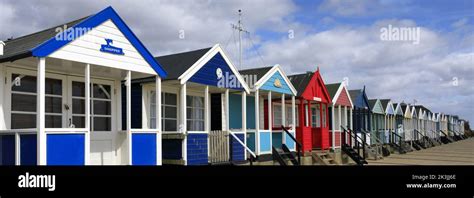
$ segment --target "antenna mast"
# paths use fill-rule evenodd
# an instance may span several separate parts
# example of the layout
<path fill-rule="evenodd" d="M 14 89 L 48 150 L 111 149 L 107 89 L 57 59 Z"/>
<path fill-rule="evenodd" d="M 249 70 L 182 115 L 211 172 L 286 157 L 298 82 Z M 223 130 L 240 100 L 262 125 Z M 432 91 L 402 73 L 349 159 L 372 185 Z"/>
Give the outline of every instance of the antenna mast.
<path fill-rule="evenodd" d="M 239 16 L 238 25 L 232 24 L 232 28 L 238 30 L 239 36 L 239 69 L 242 69 L 242 32 L 249 33 L 249 32 L 244 29 L 243 30 L 242 19 L 242 12 L 239 8 L 238 12 Z"/>

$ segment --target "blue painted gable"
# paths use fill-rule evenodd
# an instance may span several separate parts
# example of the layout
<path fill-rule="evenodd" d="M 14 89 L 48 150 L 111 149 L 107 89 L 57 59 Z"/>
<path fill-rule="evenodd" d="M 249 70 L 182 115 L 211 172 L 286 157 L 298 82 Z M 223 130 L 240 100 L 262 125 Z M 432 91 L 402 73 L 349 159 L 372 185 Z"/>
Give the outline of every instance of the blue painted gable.
<path fill-rule="evenodd" d="M 290 86 L 289 86 L 281 75 L 280 72 L 276 71 L 261 87 L 260 89 L 265 90 L 272 91 L 280 93 L 289 94 L 291 95 L 292 93 Z M 276 86 L 275 81 L 279 81 L 281 86 L 280 87 Z"/>
<path fill-rule="evenodd" d="M 389 103 L 388 102 L 387 111 L 386 110 L 387 114 L 389 114 L 393 115 L 395 113 L 393 108 L 393 104 Z"/>
<path fill-rule="evenodd" d="M 194 74 L 189 80 L 189 81 L 201 84 L 219 87 L 224 88 L 239 90 L 243 90 L 243 87 L 238 80 L 236 76 L 240 74 L 235 74 L 230 67 L 223 57 L 221 53 L 218 53 L 213 57 Z M 221 78 L 218 77 L 217 72 L 219 68 L 222 72 Z"/>
<path fill-rule="evenodd" d="M 365 91 L 362 91 L 357 97 L 355 103 L 354 101 L 354 106 L 358 108 L 366 108 L 370 109 L 370 107 L 367 96 L 366 97 Z"/>
<path fill-rule="evenodd" d="M 165 78 L 167 75 L 160 64 L 159 64 L 136 36 L 120 17 L 111 6 L 107 7 L 107 8 L 75 25 L 66 31 L 80 32 L 75 30 L 81 30 L 84 28 L 94 28 L 106 21 L 110 19 L 120 30 L 124 35 L 143 57 L 151 66 L 160 77 Z M 54 37 L 40 45 L 36 47 L 32 50 L 32 55 L 38 57 L 45 57 L 49 55 L 72 41 L 72 39 L 59 40 Z"/>

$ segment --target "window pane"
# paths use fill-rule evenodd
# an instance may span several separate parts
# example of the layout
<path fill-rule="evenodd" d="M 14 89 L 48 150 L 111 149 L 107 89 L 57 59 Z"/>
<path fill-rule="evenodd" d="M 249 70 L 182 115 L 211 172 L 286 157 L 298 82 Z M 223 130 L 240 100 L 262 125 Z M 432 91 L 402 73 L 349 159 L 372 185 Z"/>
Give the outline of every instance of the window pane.
<path fill-rule="evenodd" d="M 106 99 L 110 99 L 110 86 L 106 85 L 104 85 L 94 84 L 93 89 L 93 97 L 96 98 Z"/>
<path fill-rule="evenodd" d="M 177 120 L 173 120 L 165 119 L 165 121 L 164 119 L 162 123 L 163 125 L 163 130 L 166 131 L 177 131 Z"/>
<path fill-rule="evenodd" d="M 85 121 L 84 116 L 73 116 L 73 120 L 72 121 L 76 129 L 77 128 L 85 128 Z"/>
<path fill-rule="evenodd" d="M 94 101 L 94 115 L 111 115 L 111 102 L 109 101 Z"/>
<path fill-rule="evenodd" d="M 45 87 L 45 93 L 47 94 L 58 95 L 62 95 L 62 81 L 57 79 L 54 79 L 46 78 Z"/>
<path fill-rule="evenodd" d="M 36 112 L 36 96 L 34 95 L 14 94 L 12 94 L 11 101 L 12 107 L 11 105 L 11 110 L 14 111 L 15 111 Z"/>
<path fill-rule="evenodd" d="M 21 75 L 21 76 L 17 74 L 12 74 L 12 91 L 18 91 L 25 92 L 36 93 L 37 87 L 37 82 L 36 77 L 32 76 L 27 76 Z M 19 83 L 17 87 L 17 82 Z"/>
<path fill-rule="evenodd" d="M 103 117 L 94 117 L 94 131 L 110 131 L 111 129 L 111 118 Z"/>
<path fill-rule="evenodd" d="M 186 114 L 187 119 L 191 119 L 192 117 L 192 112 L 193 112 L 192 108 L 189 108 L 188 106 Z"/>
<path fill-rule="evenodd" d="M 45 124 L 46 128 L 61 128 L 62 126 L 62 116 L 50 115 L 46 115 L 45 118 Z"/>
<path fill-rule="evenodd" d="M 73 99 L 72 102 L 72 110 L 73 114 L 85 114 L 85 100 L 83 99 Z"/>
<path fill-rule="evenodd" d="M 162 99 L 163 97 L 164 103 L 162 104 L 175 105 L 177 104 L 177 95 L 175 94 L 167 93 L 163 93 Z"/>
<path fill-rule="evenodd" d="M 11 128 L 14 129 L 35 128 L 36 128 L 36 115 L 34 114 L 18 114 L 12 113 L 11 116 Z"/>
<path fill-rule="evenodd" d="M 74 96 L 81 97 L 85 97 L 85 83 L 81 82 L 79 82 L 73 81 L 72 84 L 72 95 Z"/>
<path fill-rule="evenodd" d="M 156 105 L 155 104 L 151 104 L 150 107 L 149 111 L 150 109 L 150 117 L 156 117 Z M 162 114 L 163 116 L 163 113 Z"/>
<path fill-rule="evenodd" d="M 46 97 L 45 100 L 45 112 L 50 113 L 62 113 L 62 98 L 54 97 Z"/>
<path fill-rule="evenodd" d="M 165 106 L 167 107 L 162 107 L 164 115 L 163 114 L 163 118 L 177 118 L 177 107 L 171 107 Z"/>
<path fill-rule="evenodd" d="M 150 121 L 150 128 L 152 129 L 156 129 L 156 119 L 155 118 L 151 118 Z"/>

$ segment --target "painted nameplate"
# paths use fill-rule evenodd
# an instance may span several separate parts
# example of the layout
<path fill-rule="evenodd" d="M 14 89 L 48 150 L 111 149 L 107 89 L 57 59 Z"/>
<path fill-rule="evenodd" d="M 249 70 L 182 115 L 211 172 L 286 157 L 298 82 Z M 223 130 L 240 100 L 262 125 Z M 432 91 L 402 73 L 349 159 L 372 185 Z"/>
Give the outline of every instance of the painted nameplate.
<path fill-rule="evenodd" d="M 113 41 L 112 39 L 104 39 L 106 40 L 106 44 L 102 44 L 100 50 L 102 52 L 109 53 L 117 55 L 124 55 L 123 49 L 113 46 L 112 47 Z"/>

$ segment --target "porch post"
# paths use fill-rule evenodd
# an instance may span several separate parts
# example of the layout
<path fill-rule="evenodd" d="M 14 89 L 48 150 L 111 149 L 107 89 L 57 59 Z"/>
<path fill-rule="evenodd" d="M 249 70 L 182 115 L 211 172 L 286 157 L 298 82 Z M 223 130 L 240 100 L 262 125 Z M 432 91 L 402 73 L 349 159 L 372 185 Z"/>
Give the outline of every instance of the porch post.
<path fill-rule="evenodd" d="M 207 145 L 208 149 L 207 155 L 210 156 L 210 140 L 209 136 L 210 132 L 210 113 L 209 90 L 209 86 L 205 86 L 204 95 L 204 129 L 207 134 Z"/>
<path fill-rule="evenodd" d="M 226 89 L 225 92 L 225 112 L 226 126 L 226 130 L 230 132 L 230 123 L 229 114 L 230 116 L 229 109 L 229 89 Z"/>
<path fill-rule="evenodd" d="M 268 103 L 267 102 L 268 108 L 268 129 L 270 133 L 269 132 L 270 136 L 270 147 L 272 147 L 272 129 L 273 125 L 272 120 L 273 115 L 272 114 L 272 93 L 270 90 L 268 93 L 268 99 L 267 97 Z"/>
<path fill-rule="evenodd" d="M 332 124 L 331 122 L 332 128 L 332 132 L 331 130 L 332 134 L 331 133 L 332 137 L 332 147 L 331 145 L 333 152 L 335 149 L 335 133 L 336 129 L 335 122 L 336 124 L 335 115 L 335 109 L 334 111 L 335 105 L 333 104 L 331 104 L 331 111 L 332 115 L 331 113 Z"/>
<path fill-rule="evenodd" d="M 312 117 L 311 106 L 311 102 L 308 100 L 306 100 L 307 105 L 306 116 L 305 115 L 306 122 L 306 126 L 312 128 Z"/>
<path fill-rule="evenodd" d="M 341 140 L 342 131 L 341 127 L 342 123 L 342 107 L 340 104 L 338 107 L 338 112 L 339 126 L 337 126 L 337 128 L 339 132 L 340 136 L 339 134 L 340 137 L 339 138 L 339 143 L 340 143 Z M 341 146 L 341 144 L 340 144 L 339 145 Z M 335 143 L 335 140 L 334 141 Z"/>
<path fill-rule="evenodd" d="M 87 131 L 85 134 L 85 165 L 90 165 L 90 113 L 91 115 L 90 108 L 90 64 L 86 64 L 85 71 L 85 119 L 85 129 L 86 127 Z"/>
<path fill-rule="evenodd" d="M 353 107 L 350 108 L 350 114 L 349 112 L 350 117 L 349 115 L 350 122 L 350 126 L 347 126 L 351 129 L 349 130 L 353 130 Z M 350 135 L 349 138 L 352 138 Z M 352 143 L 352 140 L 351 141 Z"/>
<path fill-rule="evenodd" d="M 259 114 L 259 90 L 256 90 L 255 93 L 255 129 L 255 147 L 256 155 L 259 155 L 260 151 L 260 144 L 259 140 L 260 138 L 259 121 L 260 121 Z"/>
<path fill-rule="evenodd" d="M 37 165 L 47 165 L 46 152 L 47 147 L 46 143 L 45 122 L 45 66 L 46 68 L 45 62 L 45 58 L 39 58 L 38 62 L 37 75 L 37 93 L 38 91 L 37 100 L 37 138 Z"/>
<path fill-rule="evenodd" d="M 281 100 L 282 106 L 281 104 L 282 120 L 282 126 L 285 127 L 286 127 L 286 122 L 285 117 L 286 113 L 285 110 L 286 112 L 285 105 L 285 94 L 282 94 Z M 286 135 L 283 131 L 282 129 L 282 143 L 283 145 L 286 141 Z"/>
<path fill-rule="evenodd" d="M 156 100 L 155 111 L 156 115 L 155 118 L 157 134 L 156 137 L 157 138 L 156 142 L 157 146 L 156 157 L 156 165 L 162 165 L 162 130 L 161 115 L 162 117 L 161 110 L 161 99 L 162 101 L 161 94 L 161 78 L 158 76 L 156 76 L 155 81 L 155 92 Z"/>
<path fill-rule="evenodd" d="M 344 127 L 347 128 L 348 128 L 347 123 L 348 123 L 348 119 L 347 112 L 348 112 L 347 110 L 347 106 L 344 106 L 344 119 L 345 117 L 344 122 Z M 340 140 L 340 144 L 342 147 L 342 137 Z M 345 137 L 346 142 L 347 141 L 347 137 Z"/>
<path fill-rule="evenodd" d="M 6 128 L 5 116 L 4 112 L 5 113 L 4 109 L 5 105 L 4 97 L 0 97 L 0 128 L 1 130 L 5 130 L 7 127 Z M 5 79 L 5 73 L 6 75 L 5 67 L 0 67 L 0 79 Z M 0 93 L 5 93 L 5 85 L 4 83 L 0 83 Z"/>
<path fill-rule="evenodd" d="M 247 124 L 246 111 L 246 102 L 247 94 L 244 89 L 244 91 L 242 93 L 242 131 L 244 135 L 243 143 L 246 145 L 247 145 L 246 141 L 247 133 L 247 129 L 246 122 Z M 244 159 L 247 159 L 247 151 L 244 150 Z"/>
<path fill-rule="evenodd" d="M 292 95 L 292 129 L 294 132 L 296 136 L 296 114 L 295 105 L 296 107 L 295 101 L 295 97 L 296 96 Z"/>
<path fill-rule="evenodd" d="M 268 104 L 267 102 L 268 108 L 268 132 L 269 130 L 271 135 L 273 125 L 272 120 L 273 115 L 272 114 L 272 92 L 270 91 L 269 90 L 267 98 Z"/>
<path fill-rule="evenodd" d="M 181 117 L 180 132 L 185 135 L 185 138 L 183 139 L 182 146 L 182 156 L 184 161 L 184 165 L 187 165 L 187 136 L 186 138 L 187 132 L 187 109 L 186 96 L 187 92 L 186 87 L 187 89 L 186 83 L 185 83 L 181 85 L 180 94 L 180 105 Z"/>
<path fill-rule="evenodd" d="M 131 128 L 131 71 L 127 71 L 126 83 L 126 130 L 128 146 L 128 165 L 132 165 L 132 144 L 131 137 L 132 139 Z"/>

